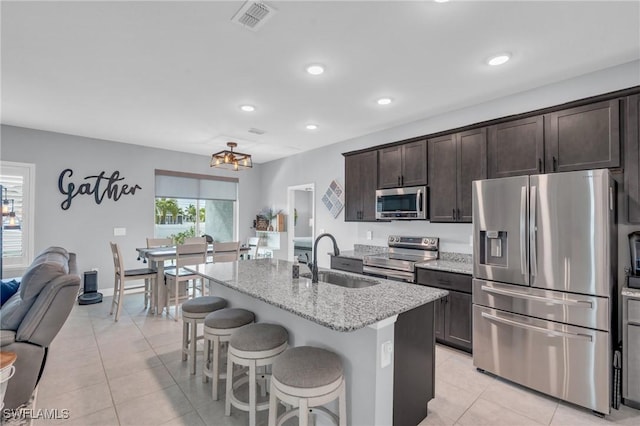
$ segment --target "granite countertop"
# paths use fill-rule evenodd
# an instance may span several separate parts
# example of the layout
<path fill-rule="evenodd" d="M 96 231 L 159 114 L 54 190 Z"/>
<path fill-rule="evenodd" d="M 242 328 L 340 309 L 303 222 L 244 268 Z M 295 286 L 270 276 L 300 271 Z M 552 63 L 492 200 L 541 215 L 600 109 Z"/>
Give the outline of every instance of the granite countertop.
<path fill-rule="evenodd" d="M 367 288 L 352 289 L 321 282 L 312 285 L 310 278 L 292 279 L 292 262 L 275 259 L 258 259 L 242 261 L 202 265 L 192 269 L 206 278 L 336 331 L 346 332 L 356 330 L 441 298 L 447 295 L 447 291 L 429 287 L 376 278 L 366 277 L 381 283 Z M 363 278 L 363 276 L 340 271 L 339 274 Z"/>
<path fill-rule="evenodd" d="M 631 288 L 627 287 L 622 287 L 621 294 L 628 297 L 640 298 L 640 289 Z"/>
<path fill-rule="evenodd" d="M 416 264 L 415 266 L 419 268 L 436 270 L 471 275 L 473 274 L 473 268 L 472 255 L 468 254 L 441 252 L 439 259 Z"/>

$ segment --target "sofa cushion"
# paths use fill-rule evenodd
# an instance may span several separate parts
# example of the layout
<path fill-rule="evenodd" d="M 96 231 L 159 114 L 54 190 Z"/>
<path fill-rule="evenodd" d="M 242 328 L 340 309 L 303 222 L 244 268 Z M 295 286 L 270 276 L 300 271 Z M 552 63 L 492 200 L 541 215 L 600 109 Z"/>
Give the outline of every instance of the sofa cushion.
<path fill-rule="evenodd" d="M 5 346 L 6 346 L 15 342 L 16 333 L 15 331 L 7 330 L 0 330 L 0 347 Z"/>
<path fill-rule="evenodd" d="M 9 280 L 0 280 L 0 306 L 1 306 L 18 291 L 20 285 L 20 281 L 16 279 Z"/>
<path fill-rule="evenodd" d="M 20 287 L 20 294 L 22 299 L 26 301 L 35 298 L 41 291 L 48 282 L 58 277 L 69 273 L 68 264 L 69 255 L 65 251 L 64 255 L 56 250 L 49 252 L 45 250 L 37 256 L 22 277 L 22 283 Z"/>
<path fill-rule="evenodd" d="M 35 300 L 34 298 L 28 301 L 24 301 L 20 296 L 20 292 L 17 292 L 3 305 L 0 311 L 0 329 L 5 330 L 17 330 L 20 324 Z"/>
<path fill-rule="evenodd" d="M 44 254 L 51 253 L 55 253 L 59 254 L 63 256 L 68 260 L 69 260 L 69 253 L 65 248 L 61 247 L 54 246 L 50 246 L 37 255 L 36 258 L 41 255 Z"/>

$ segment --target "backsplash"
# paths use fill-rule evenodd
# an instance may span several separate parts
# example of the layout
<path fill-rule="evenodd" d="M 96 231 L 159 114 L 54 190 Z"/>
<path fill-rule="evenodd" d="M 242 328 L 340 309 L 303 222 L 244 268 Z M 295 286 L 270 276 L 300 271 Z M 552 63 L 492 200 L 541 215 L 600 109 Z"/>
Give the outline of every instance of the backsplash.
<path fill-rule="evenodd" d="M 445 252 L 440 251 L 439 255 L 439 259 L 443 260 L 470 264 L 473 262 L 472 255 L 463 253 Z"/>
<path fill-rule="evenodd" d="M 354 253 L 364 255 L 373 254 L 384 253 L 388 252 L 388 246 L 363 245 L 365 244 L 354 244 Z"/>

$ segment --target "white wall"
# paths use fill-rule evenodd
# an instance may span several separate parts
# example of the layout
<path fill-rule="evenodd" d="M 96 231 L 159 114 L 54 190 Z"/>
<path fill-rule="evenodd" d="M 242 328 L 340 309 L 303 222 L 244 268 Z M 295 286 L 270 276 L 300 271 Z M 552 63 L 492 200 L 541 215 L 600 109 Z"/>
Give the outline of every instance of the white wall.
<path fill-rule="evenodd" d="M 386 245 L 386 238 L 391 234 L 441 237 L 441 251 L 451 251 L 471 253 L 472 248 L 470 244 L 471 224 L 433 224 L 423 221 L 380 223 L 357 223 L 344 221 L 344 211 L 334 220 L 320 200 L 333 178 L 344 186 L 344 159 L 342 153 L 464 126 L 483 121 L 530 111 L 634 86 L 640 85 L 640 60 L 629 63 L 535 89 L 417 121 L 264 164 L 263 171 L 262 204 L 286 208 L 287 186 L 314 182 L 316 186 L 316 234 L 326 231 L 336 236 L 340 249 L 349 250 L 357 243 L 364 244 Z M 319 266 L 329 266 L 329 256 L 319 256 Z M 321 253 L 330 251 L 330 241 L 321 242 Z M 366 233 L 370 229 L 373 233 L 373 241 L 366 240 Z"/>
<path fill-rule="evenodd" d="M 77 253 L 80 273 L 98 267 L 99 287 L 103 289 L 113 287 L 113 266 L 108 241 L 120 243 L 126 268 L 138 268 L 146 266 L 138 260 L 135 248 L 145 246 L 147 237 L 154 236 L 154 215 L 155 169 L 161 169 L 203 174 L 239 177 L 239 239 L 244 242 L 254 232 L 250 227 L 260 204 L 259 199 L 260 165 L 255 165 L 254 169 L 238 172 L 214 170 L 209 167 L 209 157 L 182 153 L 102 140 L 3 125 L 1 129 L 2 144 L 1 160 L 36 164 L 35 181 L 35 254 L 51 245 L 61 246 Z M 142 188 L 133 195 L 123 196 L 118 202 L 106 198 L 99 206 L 89 195 L 76 196 L 68 210 L 63 210 L 59 205 L 65 198 L 58 190 L 58 177 L 65 168 L 73 169 L 72 181 L 78 186 L 85 176 L 94 175 L 104 170 L 108 176 L 117 169 L 128 185 L 138 184 Z M 113 227 L 126 227 L 126 236 L 113 237 Z"/>

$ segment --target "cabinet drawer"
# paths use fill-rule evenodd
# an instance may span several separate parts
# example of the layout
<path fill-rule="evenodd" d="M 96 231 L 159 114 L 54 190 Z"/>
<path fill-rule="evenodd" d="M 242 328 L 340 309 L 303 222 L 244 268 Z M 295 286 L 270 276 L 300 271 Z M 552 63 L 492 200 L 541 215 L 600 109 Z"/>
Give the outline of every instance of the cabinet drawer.
<path fill-rule="evenodd" d="M 431 270 L 421 268 L 417 268 L 417 284 L 440 288 L 449 290 L 453 290 L 471 294 L 472 290 L 472 277 L 469 275 Z"/>
<path fill-rule="evenodd" d="M 640 300 L 629 299 L 627 302 L 627 313 L 628 317 L 627 320 L 631 323 L 635 324 L 640 325 Z"/>
<path fill-rule="evenodd" d="M 363 261 L 361 260 L 341 257 L 339 256 L 331 256 L 331 269 L 341 270 L 351 272 L 362 274 L 363 272 Z"/>

